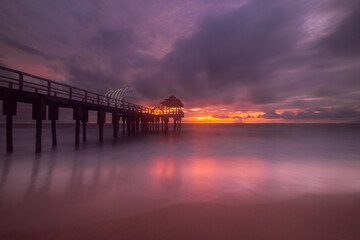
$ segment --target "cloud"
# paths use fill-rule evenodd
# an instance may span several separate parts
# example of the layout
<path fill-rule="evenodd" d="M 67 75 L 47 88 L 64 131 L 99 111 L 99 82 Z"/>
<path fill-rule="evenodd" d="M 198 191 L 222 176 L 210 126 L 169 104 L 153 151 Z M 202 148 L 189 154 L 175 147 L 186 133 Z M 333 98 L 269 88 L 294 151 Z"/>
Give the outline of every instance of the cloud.
<path fill-rule="evenodd" d="M 337 107 L 333 108 L 319 108 L 309 109 L 304 111 L 300 111 L 297 113 L 290 111 L 285 111 L 279 114 L 274 111 L 270 111 L 263 115 L 260 116 L 265 119 L 273 119 L 296 120 L 345 120 L 349 121 L 351 120 L 356 121 L 360 121 L 360 111 L 354 109 L 350 107 Z"/>
<path fill-rule="evenodd" d="M 360 57 L 360 46 L 359 42 L 360 36 L 360 3 L 350 5 L 352 9 L 351 13 L 339 24 L 335 31 L 323 38 L 318 44 L 323 47 L 329 51 L 338 54 L 345 56 L 352 57 Z"/>
<path fill-rule="evenodd" d="M 5 44 L 13 48 L 20 50 L 24 52 L 32 55 L 41 57 L 47 60 L 51 60 L 54 58 L 50 56 L 45 54 L 41 51 L 32 47 L 28 46 L 17 41 L 13 39 L 8 38 L 4 38 L 3 41 Z"/>
<path fill-rule="evenodd" d="M 156 73 L 138 81 L 137 85 L 141 85 L 145 82 L 151 82 L 157 85 L 163 85 L 161 95 L 170 90 L 181 96 L 186 100 L 192 100 L 198 98 L 214 98 L 223 102 L 226 95 L 219 94 L 219 91 L 231 91 L 230 94 L 234 94 L 230 89 L 260 84 L 272 74 L 273 65 L 292 52 L 301 33 L 298 29 L 293 27 L 299 22 L 299 8 L 290 2 L 277 0 L 270 3 L 261 1 L 251 1 L 238 9 L 220 16 L 212 18 L 208 18 L 199 26 L 199 30 L 193 35 L 188 38 L 179 40 L 174 50 L 165 56 L 159 64 L 159 68 Z M 235 97 L 230 100 L 235 101 Z M 157 97 L 152 95 L 148 97 Z M 144 91 L 144 95 L 148 94 Z"/>
<path fill-rule="evenodd" d="M 359 24 L 360 6 L 356 0 L 329 0 L 299 1 L 283 0 L 265 1 L 257 0 L 245 1 L 163 0 L 155 1 L 127 0 L 91 1 L 47 1 L 37 4 L 23 0 L 0 3 L 0 30 L 5 37 L 0 38 L 1 63 L 21 70 L 28 69 L 34 73 L 54 73 L 53 78 L 103 94 L 110 89 L 131 86 L 140 96 L 140 103 L 156 102 L 172 94 L 182 99 L 187 107 L 212 107 L 215 112 L 218 106 L 225 106 L 233 112 L 267 112 L 266 117 L 293 119 L 300 118 L 295 112 L 304 112 L 304 116 L 317 117 L 322 113 L 329 118 L 334 117 L 324 109 L 349 109 L 342 114 L 344 119 L 359 110 L 360 74 Z M 230 115 L 222 112 L 214 115 Z M 314 113 L 316 108 L 323 109 Z M 283 110 L 294 109 L 287 113 Z M 279 117 L 276 112 L 283 112 Z"/>

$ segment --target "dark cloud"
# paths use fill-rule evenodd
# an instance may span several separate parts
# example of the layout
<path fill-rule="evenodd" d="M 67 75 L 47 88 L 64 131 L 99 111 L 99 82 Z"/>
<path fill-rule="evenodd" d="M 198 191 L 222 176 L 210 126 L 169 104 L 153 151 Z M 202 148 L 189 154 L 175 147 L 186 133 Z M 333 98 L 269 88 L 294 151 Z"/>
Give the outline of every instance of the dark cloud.
<path fill-rule="evenodd" d="M 8 38 L 4 38 L 3 41 L 4 43 L 13 48 L 20 50 L 24 52 L 32 55 L 41 57 L 47 60 L 51 60 L 54 58 L 50 56 L 45 54 L 41 51 L 32 47 L 28 46 L 17 41 L 13 39 Z"/>
<path fill-rule="evenodd" d="M 103 51 L 118 51 L 132 44 L 135 44 L 136 38 L 131 28 L 123 29 L 115 29 L 111 30 L 111 29 L 102 28 L 97 31 L 97 32 L 95 36 L 89 40 L 89 45 L 92 47 L 99 48 Z"/>
<path fill-rule="evenodd" d="M 123 82 L 121 82 L 117 76 L 107 72 L 108 71 L 102 71 L 96 68 L 92 69 L 83 68 L 79 66 L 69 64 L 71 65 L 66 66 L 69 76 L 69 81 L 76 86 L 96 92 L 104 93 L 108 90 L 112 89 L 116 89 L 124 86 L 126 84 Z M 99 81 L 103 84 L 100 86 Z"/>
<path fill-rule="evenodd" d="M 286 1 L 274 1 L 270 2 L 256 1 L 250 1 L 248 4 L 234 11 L 218 17 L 206 19 L 200 26 L 198 31 L 189 38 L 178 41 L 174 51 L 170 52 L 160 63 L 159 72 L 139 81 L 138 85 L 148 81 L 165 85 L 163 95 L 168 88 L 181 95 L 187 100 L 198 98 L 208 98 L 215 97 L 222 102 L 224 96 L 217 92 L 224 91 L 235 85 L 239 87 L 257 84 L 261 84 L 272 72 L 272 65 L 286 56 L 292 51 L 301 33 L 297 28 L 291 27 L 298 23 L 300 14 L 296 11 L 301 11 L 296 4 Z M 262 101 L 254 96 L 255 101 Z"/>
<path fill-rule="evenodd" d="M 273 119 L 296 120 L 347 120 L 360 121 L 360 111 L 355 110 L 350 107 L 336 107 L 334 108 L 321 108 L 309 109 L 304 111 L 300 111 L 296 114 L 291 111 L 285 111 L 280 114 L 276 113 L 274 110 L 266 113 L 260 117 L 268 119 Z"/>
<path fill-rule="evenodd" d="M 351 13 L 339 24 L 335 31 L 325 37 L 321 40 L 319 44 L 324 47 L 328 50 L 335 53 L 342 55 L 349 56 L 355 56 L 359 57 L 360 55 L 360 5 L 358 2 L 356 5 L 354 4 L 351 5 L 352 9 Z"/>

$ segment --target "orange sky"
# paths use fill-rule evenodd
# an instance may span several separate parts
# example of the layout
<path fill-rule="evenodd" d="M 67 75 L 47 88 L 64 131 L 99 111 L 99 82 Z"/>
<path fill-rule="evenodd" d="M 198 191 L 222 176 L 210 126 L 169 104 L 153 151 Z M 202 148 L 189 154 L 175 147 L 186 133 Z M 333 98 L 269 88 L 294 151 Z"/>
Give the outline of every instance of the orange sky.
<path fill-rule="evenodd" d="M 196 108 L 183 109 L 185 116 L 182 122 L 193 123 L 321 123 L 325 122 L 330 123 L 338 123 L 342 121 L 327 120 L 325 121 L 313 120 L 295 120 L 273 119 L 266 119 L 262 117 L 265 113 L 261 111 L 247 111 L 245 112 L 241 111 L 231 110 L 225 107 L 211 106 L 210 107 Z M 291 111 L 295 113 L 299 112 L 299 109 L 283 109 L 275 111 L 278 115 L 285 111 Z"/>

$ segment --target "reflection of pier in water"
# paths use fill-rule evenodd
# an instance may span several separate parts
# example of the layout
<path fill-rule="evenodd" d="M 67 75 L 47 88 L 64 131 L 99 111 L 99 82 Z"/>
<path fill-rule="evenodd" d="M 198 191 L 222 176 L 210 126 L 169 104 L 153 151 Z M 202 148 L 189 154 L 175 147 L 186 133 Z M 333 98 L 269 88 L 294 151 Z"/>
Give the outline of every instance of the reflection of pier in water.
<path fill-rule="evenodd" d="M 146 162 L 145 167 L 143 161 L 129 163 L 125 158 L 107 159 L 102 158 L 102 152 L 90 154 L 95 157 L 90 159 L 84 158 L 74 152 L 72 157 L 68 158 L 56 151 L 27 157 L 25 161 L 13 159 L 10 154 L 8 161 L 0 161 L 0 211 L 2 215 L 0 222 L 1 228 L 6 228 L 18 223 L 34 226 L 45 224 L 60 224 L 85 223 L 90 218 L 98 214 L 104 220 L 109 217 L 123 216 L 153 209 L 161 205 L 167 199 L 157 200 L 158 196 L 169 190 L 169 185 L 174 179 L 165 178 L 158 179 L 154 174 L 162 174 L 153 172 L 155 161 Z M 180 180 L 180 175 L 172 177 Z"/>
<path fill-rule="evenodd" d="M 13 152 L 13 117 L 17 112 L 17 102 L 32 103 L 32 119 L 36 121 L 36 129 L 35 146 L 36 152 L 41 152 L 42 125 L 42 121 L 46 119 L 46 114 L 51 122 L 52 144 L 55 148 L 57 144 L 56 127 L 56 122 L 59 118 L 59 108 L 69 108 L 73 109 L 73 118 L 76 122 L 75 127 L 75 145 L 77 148 L 80 144 L 80 121 L 83 125 L 83 141 L 86 141 L 86 124 L 88 120 L 89 111 L 97 111 L 97 121 L 99 128 L 99 140 L 103 141 L 103 131 L 106 120 L 106 113 L 112 113 L 113 135 L 114 139 L 118 137 L 120 119 L 123 123 L 122 130 L 123 135 L 137 134 L 151 132 L 167 132 L 169 129 L 169 119 L 173 118 L 173 131 L 181 130 L 181 120 L 185 113 L 180 109 L 184 106 L 181 101 L 175 97 L 171 96 L 163 101 L 159 107 L 151 108 L 146 107 L 119 99 L 94 93 L 89 91 L 26 73 L 16 70 L 0 66 L 0 98 L 3 102 L 3 114 L 6 115 L 6 134 L 7 152 Z"/>

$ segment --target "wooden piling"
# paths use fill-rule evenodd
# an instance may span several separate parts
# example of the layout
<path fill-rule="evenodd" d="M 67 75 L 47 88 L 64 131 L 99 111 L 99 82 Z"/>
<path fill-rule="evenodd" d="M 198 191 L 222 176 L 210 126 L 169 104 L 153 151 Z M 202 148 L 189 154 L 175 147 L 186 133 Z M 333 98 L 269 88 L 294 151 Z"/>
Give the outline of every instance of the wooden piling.
<path fill-rule="evenodd" d="M 76 119 L 75 130 L 75 147 L 79 147 L 80 143 L 80 119 Z"/>
<path fill-rule="evenodd" d="M 7 152 L 13 152 L 13 116 L 11 115 L 6 115 L 6 140 Z"/>
<path fill-rule="evenodd" d="M 52 146 L 55 147 L 57 146 L 57 141 L 56 126 L 56 121 L 55 119 L 51 119 L 51 123 L 52 139 Z"/>
<path fill-rule="evenodd" d="M 58 120 L 59 116 L 59 107 L 57 105 L 51 104 L 49 105 L 48 118 L 50 121 L 51 119 L 51 124 L 52 142 L 52 146 L 55 147 L 57 146 L 57 142 L 56 125 L 56 120 Z"/>
<path fill-rule="evenodd" d="M 165 132 L 168 132 L 169 128 L 169 118 L 167 117 L 164 119 L 165 123 L 165 130 L 164 128 Z"/>
<path fill-rule="evenodd" d="M 132 119 L 131 130 L 134 135 L 136 132 L 136 128 L 134 119 L 133 121 Z"/>
<path fill-rule="evenodd" d="M 118 123 L 114 123 L 113 126 L 113 136 L 116 140 L 118 137 Z"/>
<path fill-rule="evenodd" d="M 118 112 L 113 112 L 112 115 L 113 132 L 113 136 L 116 140 L 118 138 L 119 126 L 119 120 L 120 120 Z"/>
<path fill-rule="evenodd" d="M 83 108 L 81 119 L 83 127 L 83 135 L 82 133 L 83 138 L 83 142 L 86 142 L 87 138 L 87 129 L 86 125 L 88 121 L 88 110 L 87 108 Z"/>
<path fill-rule="evenodd" d="M 3 103 L 3 115 L 6 115 L 6 144 L 7 152 L 13 152 L 13 116 L 15 116 L 17 111 L 17 103 L 15 100 L 11 99 L 9 100 L 4 100 Z"/>
<path fill-rule="evenodd" d="M 36 120 L 36 134 L 35 147 L 35 151 L 36 153 L 40 153 L 42 148 L 41 143 L 42 145 L 42 120 L 45 120 L 46 118 L 46 107 L 45 103 L 41 97 L 40 99 L 39 99 L 33 103 L 32 108 L 32 116 L 33 120 Z"/>
<path fill-rule="evenodd" d="M 103 130 L 104 124 L 106 120 L 106 115 L 105 111 L 99 110 L 97 116 L 97 120 L 99 127 L 99 141 L 102 142 L 103 140 Z"/>
<path fill-rule="evenodd" d="M 125 119 L 123 117 L 123 122 L 122 127 L 123 125 L 123 129 L 122 132 L 124 136 L 125 134 Z"/>
<path fill-rule="evenodd" d="M 140 133 L 139 120 L 138 118 L 136 121 L 136 134 L 138 135 Z"/>
<path fill-rule="evenodd" d="M 42 139 L 42 119 L 38 118 L 37 120 L 36 118 L 36 142 L 35 149 L 36 153 L 40 153 L 41 151 L 42 145 L 41 147 Z"/>
<path fill-rule="evenodd" d="M 86 131 L 86 121 L 82 121 L 83 131 L 83 142 L 86 142 L 87 138 Z"/>
<path fill-rule="evenodd" d="M 131 128 L 131 121 L 128 116 L 126 120 L 127 126 L 127 132 L 128 136 L 130 136 Z"/>
<path fill-rule="evenodd" d="M 100 123 L 98 124 L 99 126 L 99 141 L 102 142 L 103 140 L 103 131 L 104 123 Z"/>

